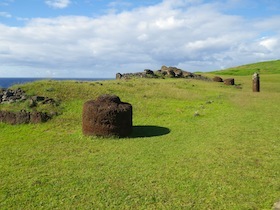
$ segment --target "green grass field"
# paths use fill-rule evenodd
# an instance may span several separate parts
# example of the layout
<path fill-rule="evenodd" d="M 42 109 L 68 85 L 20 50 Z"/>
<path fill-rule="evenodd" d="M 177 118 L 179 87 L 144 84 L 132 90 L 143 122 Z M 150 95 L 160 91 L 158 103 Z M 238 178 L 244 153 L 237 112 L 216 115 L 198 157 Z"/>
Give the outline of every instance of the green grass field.
<path fill-rule="evenodd" d="M 251 75 L 255 72 L 258 72 L 262 74 L 280 74 L 280 60 L 276 60 L 272 61 L 268 61 L 257 63 L 249 64 L 236 67 L 229 68 L 221 71 L 215 71 L 211 73 L 214 73 L 226 75 L 230 75 L 243 76 Z"/>
<path fill-rule="evenodd" d="M 149 79 L 117 80 L 97 82 L 51 81 L 39 81 L 20 86 L 29 93 L 47 96 L 60 100 L 63 114 L 46 123 L 21 125 L 14 126 L 0 123 L 0 177 L 0 209 L 200 209 L 271 209 L 274 203 L 280 200 L 280 80 L 280 74 L 261 74 L 261 93 L 252 93 L 251 75 L 244 76 L 234 75 L 237 84 L 241 84 L 242 89 L 217 83 L 185 79 Z M 120 139 L 110 138 L 86 137 L 82 135 L 81 120 L 83 102 L 93 99 L 102 94 L 116 94 L 124 101 L 132 104 L 134 131 L 131 137 Z M 196 112 L 200 116 L 193 116 Z"/>

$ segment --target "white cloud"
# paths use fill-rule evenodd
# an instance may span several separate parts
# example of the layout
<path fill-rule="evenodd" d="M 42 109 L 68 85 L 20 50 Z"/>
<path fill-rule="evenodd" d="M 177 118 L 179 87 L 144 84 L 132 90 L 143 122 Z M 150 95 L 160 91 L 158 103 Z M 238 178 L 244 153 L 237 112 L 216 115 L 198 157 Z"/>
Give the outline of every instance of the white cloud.
<path fill-rule="evenodd" d="M 9 18 L 13 17 L 12 16 L 12 15 L 6 12 L 0 12 L 0 17 Z"/>
<path fill-rule="evenodd" d="M 262 42 L 261 40 L 259 44 L 269 50 L 272 51 L 278 47 L 279 47 L 279 40 L 276 38 L 263 38 Z"/>
<path fill-rule="evenodd" d="M 280 34 L 279 27 L 280 17 L 276 16 L 260 21 L 246 20 L 239 16 L 227 15 L 220 11 L 216 4 L 203 4 L 198 0 L 189 1 L 185 0 L 167 0 L 162 3 L 152 6 L 135 9 L 129 12 L 105 15 L 95 18 L 80 16 L 63 16 L 55 18 L 42 18 L 30 19 L 24 27 L 11 27 L 0 24 L 0 75 L 19 76 L 27 75 L 32 76 L 36 72 L 40 72 L 41 76 L 54 75 L 58 77 L 113 77 L 118 72 L 127 72 L 140 71 L 146 68 L 157 69 L 162 65 L 175 66 L 191 71 L 201 70 L 205 71 L 269 59 L 280 59 L 279 41 L 277 38 Z M 266 30 L 275 33 L 261 40 L 262 35 Z M 68 1 L 63 4 L 68 5 Z M 273 23 L 277 23 L 274 27 Z"/>
<path fill-rule="evenodd" d="M 54 8 L 61 9 L 65 8 L 69 6 L 71 2 L 70 0 L 45 0 L 45 3 L 49 6 Z"/>

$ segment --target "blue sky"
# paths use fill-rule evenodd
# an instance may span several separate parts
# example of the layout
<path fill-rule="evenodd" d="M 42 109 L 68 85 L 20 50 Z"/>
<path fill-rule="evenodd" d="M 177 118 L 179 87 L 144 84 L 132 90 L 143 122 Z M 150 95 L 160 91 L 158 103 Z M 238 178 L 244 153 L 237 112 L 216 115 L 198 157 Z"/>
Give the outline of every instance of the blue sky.
<path fill-rule="evenodd" d="M 115 77 L 115 73 L 135 72 L 147 69 L 158 70 L 162 65 L 175 66 L 190 71 L 208 71 L 240 65 L 247 63 L 269 60 L 280 59 L 280 1 L 276 0 L 139 0 L 130 1 L 118 0 L 0 0 L 0 76 L 5 77 L 110 77 Z"/>
<path fill-rule="evenodd" d="M 10 0 L 1 0 L 0 6 L 2 14 L 0 17 L 1 23 L 7 24 L 13 26 L 23 26 L 26 20 L 32 18 L 54 18 L 58 16 L 70 16 L 68 15 L 95 17 L 99 15 L 102 15 L 113 12 L 120 12 L 130 10 L 137 7 L 153 5 L 162 1 L 157 0 L 145 0 L 123 1 L 96 0 L 77 0 L 75 1 L 69 0 Z"/>

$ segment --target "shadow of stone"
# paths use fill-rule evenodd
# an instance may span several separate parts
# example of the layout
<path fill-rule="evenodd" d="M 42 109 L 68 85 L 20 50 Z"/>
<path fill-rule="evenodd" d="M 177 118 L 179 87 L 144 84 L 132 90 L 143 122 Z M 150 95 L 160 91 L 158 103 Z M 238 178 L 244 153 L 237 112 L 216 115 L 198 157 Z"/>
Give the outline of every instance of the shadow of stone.
<path fill-rule="evenodd" d="M 166 135 L 170 133 L 172 131 L 169 128 L 157 126 L 152 126 L 146 125 L 148 126 L 133 126 L 133 133 L 129 136 L 133 138 L 148 137 L 152 137 Z"/>

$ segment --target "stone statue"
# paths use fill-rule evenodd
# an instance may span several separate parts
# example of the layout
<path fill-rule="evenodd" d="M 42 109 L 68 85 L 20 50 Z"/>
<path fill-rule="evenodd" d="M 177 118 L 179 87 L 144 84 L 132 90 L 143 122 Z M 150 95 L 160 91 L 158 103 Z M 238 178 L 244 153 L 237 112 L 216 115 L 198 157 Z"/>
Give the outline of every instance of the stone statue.
<path fill-rule="evenodd" d="M 253 87 L 253 92 L 260 92 L 260 81 L 259 74 L 258 73 L 254 73 L 252 77 Z"/>

